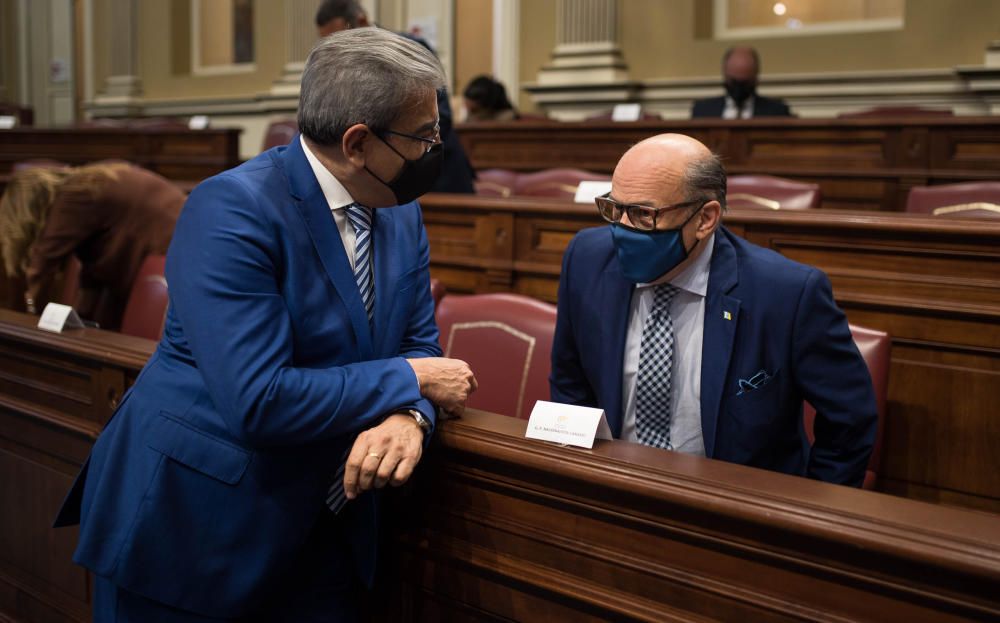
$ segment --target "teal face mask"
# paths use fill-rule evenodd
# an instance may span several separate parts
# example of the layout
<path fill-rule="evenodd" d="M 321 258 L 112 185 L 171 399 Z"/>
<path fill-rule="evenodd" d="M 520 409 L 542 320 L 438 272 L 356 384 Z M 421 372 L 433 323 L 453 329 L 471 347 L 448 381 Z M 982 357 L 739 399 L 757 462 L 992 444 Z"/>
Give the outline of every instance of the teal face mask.
<path fill-rule="evenodd" d="M 681 231 L 691 219 L 700 212 L 700 208 L 678 227 L 671 230 L 641 231 L 616 223 L 611 224 L 613 242 L 623 274 L 630 281 L 636 283 L 650 283 L 668 272 L 685 260 L 689 254 L 689 250 L 685 248 Z"/>

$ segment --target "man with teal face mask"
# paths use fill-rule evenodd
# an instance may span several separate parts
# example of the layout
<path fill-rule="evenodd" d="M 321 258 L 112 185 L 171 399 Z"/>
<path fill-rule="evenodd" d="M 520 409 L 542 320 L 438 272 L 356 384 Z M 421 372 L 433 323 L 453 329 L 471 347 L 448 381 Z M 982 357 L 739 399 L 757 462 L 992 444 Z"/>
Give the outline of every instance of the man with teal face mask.
<path fill-rule="evenodd" d="M 870 375 L 852 339 L 844 313 L 834 304 L 830 283 L 822 272 L 746 242 L 721 226 L 726 196 L 726 174 L 718 158 L 699 142 L 687 136 L 668 134 L 647 139 L 627 151 L 614 171 L 611 193 L 596 200 L 599 213 L 610 225 L 579 232 L 566 250 L 560 282 L 558 318 L 552 353 L 551 393 L 553 401 L 602 408 L 617 439 L 843 484 L 860 486 L 874 441 L 877 422 L 876 405 Z M 816 407 L 815 443 L 809 448 L 802 431 L 802 400 Z"/>

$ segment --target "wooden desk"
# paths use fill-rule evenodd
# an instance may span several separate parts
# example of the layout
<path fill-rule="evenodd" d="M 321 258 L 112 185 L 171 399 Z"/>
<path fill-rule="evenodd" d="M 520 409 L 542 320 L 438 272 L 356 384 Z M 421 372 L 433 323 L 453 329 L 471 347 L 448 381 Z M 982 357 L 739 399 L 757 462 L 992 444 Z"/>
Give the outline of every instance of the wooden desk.
<path fill-rule="evenodd" d="M 456 126 L 464 146 L 476 169 L 505 168 L 526 171 L 557 167 L 574 167 L 610 173 L 623 153 L 634 143 L 653 135 L 668 132 L 684 133 L 700 140 L 722 156 L 729 174 L 769 174 L 818 183 L 822 189 L 824 208 L 903 211 L 909 188 L 925 185 L 1000 178 L 1000 117 L 900 117 L 889 119 L 796 119 L 764 118 L 741 121 L 713 120 L 561 123 L 544 121 L 469 123 Z"/>
<path fill-rule="evenodd" d="M 879 487 L 903 496 L 1000 511 L 1000 453 L 996 452 L 996 413 L 1000 402 L 1000 221 L 944 219 L 917 215 L 832 211 L 733 210 L 724 219 L 729 228 L 750 241 L 826 271 L 832 282 L 836 299 L 854 324 L 888 331 L 893 340 L 887 418 Z M 431 271 L 453 293 L 512 291 L 555 302 L 563 251 L 574 234 L 582 228 L 602 225 L 594 207 L 548 200 L 496 199 L 427 194 L 421 201 L 431 246 Z"/>
<path fill-rule="evenodd" d="M 995 516 L 910 501 L 618 442 L 599 442 L 593 451 L 559 448 L 522 439 L 525 421 L 473 411 L 460 421 L 444 422 L 406 500 L 406 514 L 388 508 L 383 517 L 404 519 L 406 530 L 395 536 L 381 567 L 386 580 L 375 595 L 387 621 L 489 620 L 493 615 L 518 620 L 827 620 L 986 620 L 1000 616 L 1000 523 Z M 155 346 L 149 341 L 92 329 L 55 336 L 33 329 L 33 317 L 0 309 L 0 617 L 24 622 L 89 620 L 90 582 L 86 572 L 70 563 L 77 531 L 48 527 L 98 431 Z"/>
<path fill-rule="evenodd" d="M 407 503 L 403 535 L 388 551 L 396 563 L 384 586 L 396 594 L 379 600 L 390 605 L 385 621 L 582 621 L 926 621 L 995 620 L 1000 614 L 1000 521 L 993 515 L 935 506 L 620 442 L 597 442 L 592 452 L 522 439 L 525 421 L 472 411 L 461 421 L 445 423 L 418 476 L 417 490 Z"/>
<path fill-rule="evenodd" d="M 172 129 L 77 128 L 17 128 L 0 132 L 0 175 L 5 176 L 10 173 L 14 162 L 39 158 L 48 158 L 74 165 L 80 165 L 103 159 L 123 159 L 153 171 L 169 179 L 185 181 L 198 181 L 240 164 L 238 140 L 241 129 L 178 130 Z"/>

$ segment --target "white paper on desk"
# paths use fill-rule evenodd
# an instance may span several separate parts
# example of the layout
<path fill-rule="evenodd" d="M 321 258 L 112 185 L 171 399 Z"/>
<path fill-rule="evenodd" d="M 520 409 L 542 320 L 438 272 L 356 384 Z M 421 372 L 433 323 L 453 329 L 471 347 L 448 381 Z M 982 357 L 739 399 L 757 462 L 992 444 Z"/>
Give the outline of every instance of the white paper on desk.
<path fill-rule="evenodd" d="M 574 198 L 574 203 L 593 203 L 595 198 L 605 194 L 610 193 L 612 185 L 611 181 L 581 181 L 577 188 Z"/>
<path fill-rule="evenodd" d="M 641 113 L 641 103 L 619 103 L 613 107 L 611 119 L 615 122 L 624 122 L 639 121 Z"/>
<path fill-rule="evenodd" d="M 570 405 L 538 400 L 533 408 L 525 434 L 526 438 L 538 439 L 556 443 L 592 449 L 595 438 L 613 439 L 604 411 L 600 409 Z"/>
<path fill-rule="evenodd" d="M 84 328 L 84 324 L 71 306 L 50 302 L 46 306 L 37 324 L 37 328 L 51 332 L 60 333 L 65 329 L 74 328 Z"/>
<path fill-rule="evenodd" d="M 0 129 L 12 129 L 16 126 L 18 121 L 17 117 L 10 115 L 0 115 Z"/>

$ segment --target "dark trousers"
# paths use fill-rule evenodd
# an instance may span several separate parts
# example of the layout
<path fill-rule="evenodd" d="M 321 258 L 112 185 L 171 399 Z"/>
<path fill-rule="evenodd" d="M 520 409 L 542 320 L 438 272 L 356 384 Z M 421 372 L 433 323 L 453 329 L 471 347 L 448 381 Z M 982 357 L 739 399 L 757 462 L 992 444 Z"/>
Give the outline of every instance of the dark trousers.
<path fill-rule="evenodd" d="M 347 540 L 339 520 L 329 513 L 325 513 L 313 529 L 298 559 L 291 570 L 272 587 L 268 587 L 268 594 L 260 605 L 249 616 L 229 618 L 213 618 L 181 610 L 122 589 L 106 578 L 95 575 L 93 623 L 278 623 L 282 622 L 309 623 L 354 623 L 361 620 L 360 609 L 365 590 L 357 579 Z"/>

